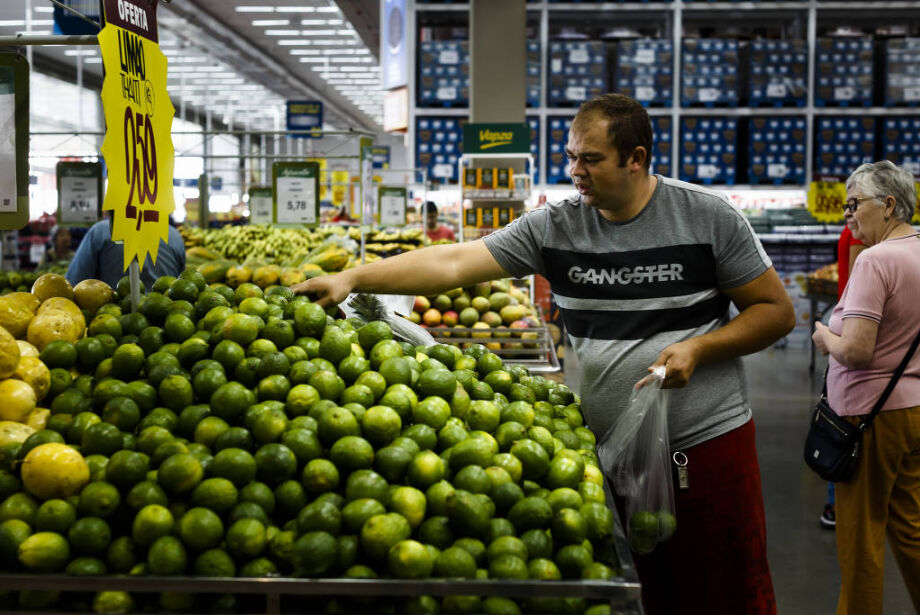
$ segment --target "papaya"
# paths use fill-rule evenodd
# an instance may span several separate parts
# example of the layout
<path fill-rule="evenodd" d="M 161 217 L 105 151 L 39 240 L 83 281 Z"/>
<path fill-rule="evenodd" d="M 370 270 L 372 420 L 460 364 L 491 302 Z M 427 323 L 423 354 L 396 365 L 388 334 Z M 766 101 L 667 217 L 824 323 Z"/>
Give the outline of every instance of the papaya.
<path fill-rule="evenodd" d="M 241 284 L 249 282 L 252 278 L 253 272 L 249 267 L 243 266 L 233 266 L 226 273 L 226 282 L 230 287 L 235 288 L 241 285 Z"/>
<path fill-rule="evenodd" d="M 260 267 L 253 272 L 252 278 L 252 282 L 264 289 L 270 286 L 278 284 L 281 273 L 281 268 L 276 265 L 268 265 L 270 266 Z"/>
<path fill-rule="evenodd" d="M 198 272 L 204 276 L 206 282 L 210 284 L 220 282 L 224 280 L 227 273 L 233 264 L 231 261 L 221 260 L 217 260 L 204 263 L 197 268 Z"/>

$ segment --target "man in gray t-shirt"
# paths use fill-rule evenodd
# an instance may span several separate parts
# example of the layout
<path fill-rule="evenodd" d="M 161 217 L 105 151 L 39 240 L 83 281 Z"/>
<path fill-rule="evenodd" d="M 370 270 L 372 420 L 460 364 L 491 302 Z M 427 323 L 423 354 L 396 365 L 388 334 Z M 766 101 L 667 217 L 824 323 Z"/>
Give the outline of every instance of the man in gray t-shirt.
<path fill-rule="evenodd" d="M 669 406 L 670 446 L 688 458 L 689 488 L 675 491 L 678 531 L 650 555 L 635 557 L 643 589 L 646 614 L 691 612 L 704 607 L 707 613 L 775 615 L 776 610 L 766 553 L 764 513 L 753 426 L 739 357 L 765 348 L 790 331 L 795 321 L 792 303 L 745 219 L 717 194 L 649 173 L 652 133 L 649 117 L 641 104 L 623 95 L 606 95 L 583 104 L 571 126 L 566 152 L 577 197 L 532 212 L 482 241 L 434 247 L 408 253 L 335 275 L 316 278 L 294 287 L 296 292 L 313 294 L 322 305 L 341 302 L 352 291 L 426 295 L 495 278 L 539 272 L 548 278 L 583 367 L 582 402 L 588 423 L 600 438 L 626 404 L 632 385 L 655 366 L 666 366 L 665 387 L 675 389 Z M 730 320 L 728 309 L 733 302 L 740 314 Z"/>

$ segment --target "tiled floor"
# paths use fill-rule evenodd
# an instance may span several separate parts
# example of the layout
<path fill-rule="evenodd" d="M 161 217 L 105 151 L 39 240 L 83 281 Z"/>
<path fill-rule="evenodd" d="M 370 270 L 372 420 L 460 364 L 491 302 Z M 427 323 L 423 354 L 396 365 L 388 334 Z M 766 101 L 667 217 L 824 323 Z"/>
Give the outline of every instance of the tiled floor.
<path fill-rule="evenodd" d="M 758 452 L 761 468 L 767 523 L 769 557 L 780 615 L 822 615 L 834 613 L 839 587 L 839 574 L 834 533 L 820 528 L 818 518 L 826 498 L 826 485 L 804 465 L 801 451 L 808 420 L 824 367 L 824 360 L 819 358 L 814 377 L 808 372 L 808 351 L 803 339 L 789 344 L 784 348 L 772 348 L 744 359 L 757 431 Z M 884 611 L 886 615 L 907 615 L 915 612 L 890 552 L 886 560 Z M 566 368 L 567 383 L 577 383 L 578 366 L 569 352 Z"/>

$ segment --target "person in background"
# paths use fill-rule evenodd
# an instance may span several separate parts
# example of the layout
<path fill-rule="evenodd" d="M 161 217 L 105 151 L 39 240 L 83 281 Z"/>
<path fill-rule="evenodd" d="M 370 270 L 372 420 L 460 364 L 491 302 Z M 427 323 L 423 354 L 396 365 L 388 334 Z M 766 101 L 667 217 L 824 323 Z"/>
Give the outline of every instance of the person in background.
<path fill-rule="evenodd" d="M 913 342 L 920 325 L 920 236 L 910 224 L 917 198 L 912 173 L 887 161 L 860 165 L 846 181 L 845 218 L 854 238 L 869 246 L 858 257 L 841 298 L 832 313 L 828 327 L 819 322 L 812 337 L 820 351 L 830 359 L 826 383 L 830 408 L 855 426 L 869 414 Z M 882 615 L 886 534 L 916 611 L 920 612 L 920 417 L 920 353 L 914 353 L 892 393 L 862 438 L 856 469 L 850 481 L 836 484 L 836 542 L 842 579 L 836 614 Z"/>
<path fill-rule="evenodd" d="M 865 249 L 865 245 L 854 237 L 848 226 L 845 225 L 838 240 L 837 249 L 838 258 L 837 262 L 838 280 L 838 303 L 843 293 L 858 254 Z M 835 492 L 834 483 L 828 483 L 828 499 L 819 518 L 820 524 L 822 528 L 833 530 L 836 524 L 835 503 Z"/>
<path fill-rule="evenodd" d="M 431 241 L 445 240 L 456 241 L 454 231 L 445 225 L 438 223 L 438 209 L 435 203 L 427 201 L 424 207 L 424 211 L 426 218 L 426 234 Z"/>
<path fill-rule="evenodd" d="M 675 488 L 677 531 L 649 555 L 635 556 L 646 614 L 707 613 L 722 615 L 776 615 L 776 605 L 767 557 L 765 518 L 753 420 L 741 356 L 766 348 L 794 328 L 794 306 L 748 222 L 721 194 L 649 172 L 653 138 L 649 114 L 639 102 L 621 94 L 608 94 L 584 103 L 572 123 L 566 149 L 569 172 L 578 194 L 530 212 L 481 240 L 424 248 L 296 285 L 293 291 L 311 295 L 322 305 L 336 305 L 352 291 L 426 295 L 493 279 L 539 273 L 548 279 L 581 363 L 581 407 L 586 421 L 600 441 L 625 409 L 635 384 L 657 366 L 665 366 L 664 388 L 672 389 L 668 414 L 670 448 L 687 455 L 688 488 Z M 730 319 L 731 303 L 741 312 Z"/>
<path fill-rule="evenodd" d="M 122 244 L 113 242 L 111 238 L 112 231 L 110 221 L 108 217 L 92 226 L 87 232 L 80 244 L 65 276 L 73 286 L 86 279 L 98 279 L 104 281 L 114 289 L 121 278 L 127 274 L 124 265 L 124 250 Z M 148 291 L 159 276 L 178 276 L 185 268 L 186 261 L 184 243 L 180 234 L 173 224 L 171 217 L 168 229 L 168 243 L 160 241 L 156 266 L 148 254 L 139 277 Z"/>
<path fill-rule="evenodd" d="M 74 252 L 72 248 L 72 238 L 68 228 L 56 225 L 50 230 L 49 242 L 50 246 L 43 256 L 40 265 L 71 260 L 74 256 Z"/>

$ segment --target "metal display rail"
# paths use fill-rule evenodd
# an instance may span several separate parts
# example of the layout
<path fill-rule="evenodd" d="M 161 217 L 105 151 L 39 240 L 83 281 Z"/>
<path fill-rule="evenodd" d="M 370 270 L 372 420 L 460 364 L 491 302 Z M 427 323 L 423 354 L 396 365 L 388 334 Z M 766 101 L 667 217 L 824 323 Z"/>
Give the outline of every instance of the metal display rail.
<path fill-rule="evenodd" d="M 454 345 L 468 343 L 477 343 L 485 345 L 492 343 L 520 343 L 524 346 L 520 348 L 489 348 L 492 352 L 499 356 L 506 364 L 521 365 L 535 372 L 556 372 L 561 369 L 555 350 L 555 345 L 546 326 L 523 329 L 504 327 L 496 327 L 489 329 L 458 327 L 443 328 L 431 327 L 427 329 L 438 342 Z M 524 333 L 536 333 L 536 338 L 523 339 L 519 336 Z"/>

